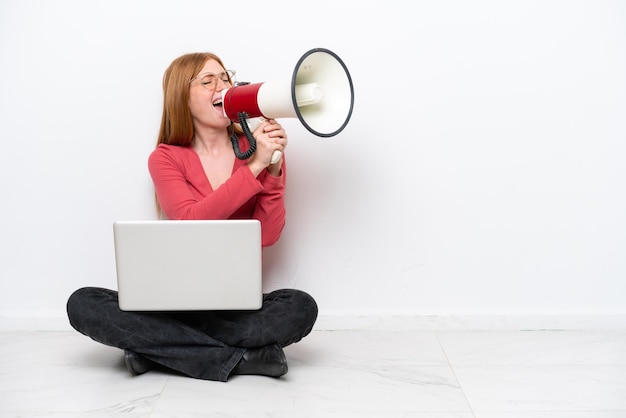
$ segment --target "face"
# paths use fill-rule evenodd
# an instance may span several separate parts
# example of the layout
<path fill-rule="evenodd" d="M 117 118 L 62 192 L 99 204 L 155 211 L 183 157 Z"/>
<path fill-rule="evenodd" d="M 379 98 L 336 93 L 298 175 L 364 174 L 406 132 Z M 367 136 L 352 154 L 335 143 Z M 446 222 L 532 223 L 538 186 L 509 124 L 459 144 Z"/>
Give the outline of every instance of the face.
<path fill-rule="evenodd" d="M 189 106 L 195 127 L 225 128 L 229 126 L 231 122 L 224 114 L 222 106 L 222 91 L 231 87 L 231 83 L 223 81 L 228 79 L 224 69 L 217 61 L 210 59 L 205 64 L 203 68 L 190 84 L 190 91 Z"/>

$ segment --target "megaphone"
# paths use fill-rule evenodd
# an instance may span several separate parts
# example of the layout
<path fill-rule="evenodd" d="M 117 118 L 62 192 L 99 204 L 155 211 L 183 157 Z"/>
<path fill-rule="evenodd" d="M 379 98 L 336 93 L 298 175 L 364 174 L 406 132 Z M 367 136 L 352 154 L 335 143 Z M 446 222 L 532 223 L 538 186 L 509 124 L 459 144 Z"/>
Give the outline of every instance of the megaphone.
<path fill-rule="evenodd" d="M 223 112 L 232 121 L 240 124 L 251 147 L 244 153 L 240 151 L 238 138 L 234 134 L 231 139 L 236 156 L 241 159 L 248 159 L 256 151 L 256 143 L 247 121 L 257 118 L 273 119 L 284 118 L 297 118 L 312 133 L 320 137 L 332 137 L 341 132 L 350 120 L 354 102 L 354 89 L 348 69 L 340 58 L 330 50 L 322 48 L 315 48 L 305 53 L 296 64 L 291 79 L 283 82 L 241 83 L 222 91 Z M 281 151 L 275 151 L 272 157 L 272 164 L 281 159 Z"/>

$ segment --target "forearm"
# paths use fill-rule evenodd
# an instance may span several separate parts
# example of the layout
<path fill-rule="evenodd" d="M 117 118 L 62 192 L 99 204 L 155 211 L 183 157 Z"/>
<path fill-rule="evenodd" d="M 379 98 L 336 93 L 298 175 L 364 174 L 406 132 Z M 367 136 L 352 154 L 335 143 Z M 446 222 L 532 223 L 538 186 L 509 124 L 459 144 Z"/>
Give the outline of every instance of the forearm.
<path fill-rule="evenodd" d="M 191 184 L 181 175 L 174 170 L 168 173 L 164 170 L 156 171 L 153 176 L 156 193 L 161 208 L 168 219 L 192 220 L 197 219 L 227 219 L 243 205 L 263 190 L 263 186 L 245 166 L 239 169 L 224 184 L 214 191 L 202 194 L 196 189 L 197 185 Z"/>
<path fill-rule="evenodd" d="M 267 173 L 260 177 L 264 187 L 263 191 L 257 196 L 257 201 L 255 207 L 254 218 L 259 219 L 263 227 L 263 246 L 270 246 L 277 242 L 281 234 L 285 224 L 285 216 L 286 214 L 284 201 L 285 187 L 285 172 L 283 171 L 280 176 L 272 176 Z"/>

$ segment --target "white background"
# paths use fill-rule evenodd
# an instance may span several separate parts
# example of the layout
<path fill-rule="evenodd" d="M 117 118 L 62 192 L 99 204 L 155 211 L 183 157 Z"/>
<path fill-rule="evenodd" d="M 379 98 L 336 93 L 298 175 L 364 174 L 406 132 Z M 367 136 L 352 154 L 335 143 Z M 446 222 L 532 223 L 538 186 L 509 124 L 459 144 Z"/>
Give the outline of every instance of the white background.
<path fill-rule="evenodd" d="M 255 82 L 288 79 L 300 55 L 315 47 L 327 48 L 339 55 L 350 71 L 355 89 L 355 107 L 349 124 L 339 136 L 323 139 L 311 134 L 293 118 L 280 121 L 289 129 L 287 226 L 279 243 L 266 251 L 265 288 L 294 287 L 309 291 L 318 301 L 321 314 L 372 315 L 626 315 L 626 2 L 618 1 L 415 1 L 380 0 L 295 2 L 283 0 L 225 2 L 180 0 L 166 1 L 0 0 L 0 317 L 63 317 L 67 297 L 79 286 L 116 287 L 112 231 L 114 220 L 155 219 L 153 190 L 145 161 L 155 144 L 161 114 L 161 78 L 170 61 L 186 52 L 213 51 L 244 80 Z"/>

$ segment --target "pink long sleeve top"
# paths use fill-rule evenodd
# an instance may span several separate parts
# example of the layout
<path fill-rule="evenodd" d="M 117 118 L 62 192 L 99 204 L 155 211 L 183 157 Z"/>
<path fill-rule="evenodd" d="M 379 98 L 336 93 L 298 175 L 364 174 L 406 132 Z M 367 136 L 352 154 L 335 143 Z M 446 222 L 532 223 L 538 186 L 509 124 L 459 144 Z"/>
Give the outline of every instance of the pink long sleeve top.
<path fill-rule="evenodd" d="M 278 240 L 285 224 L 285 212 L 284 199 L 286 171 L 284 159 L 281 175 L 277 177 L 271 175 L 265 170 L 255 178 L 244 160 L 235 159 L 231 177 L 214 191 L 205 173 L 199 158 L 193 148 L 161 144 L 149 155 L 148 168 L 154 184 L 157 198 L 163 212 L 168 219 L 175 220 L 251 219 L 257 219 L 261 222 L 262 246 L 270 246 Z"/>

